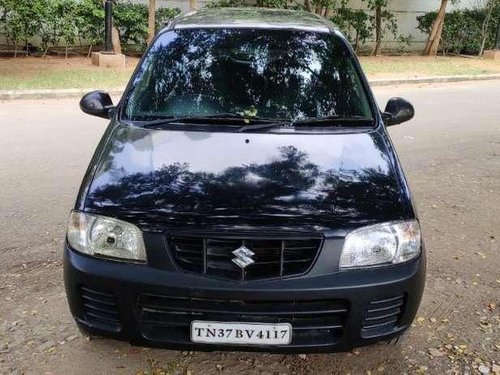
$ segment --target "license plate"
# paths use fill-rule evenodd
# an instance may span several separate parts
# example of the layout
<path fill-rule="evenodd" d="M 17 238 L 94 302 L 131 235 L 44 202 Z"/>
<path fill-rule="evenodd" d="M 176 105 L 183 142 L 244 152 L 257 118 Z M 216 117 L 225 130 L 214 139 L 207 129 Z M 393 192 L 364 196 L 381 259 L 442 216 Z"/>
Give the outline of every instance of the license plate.
<path fill-rule="evenodd" d="M 191 322 L 191 341 L 199 343 L 220 344 L 270 345 L 286 345 L 290 344 L 292 336 L 292 326 L 287 323 L 274 324 L 254 323 L 232 322 L 194 321 Z"/>

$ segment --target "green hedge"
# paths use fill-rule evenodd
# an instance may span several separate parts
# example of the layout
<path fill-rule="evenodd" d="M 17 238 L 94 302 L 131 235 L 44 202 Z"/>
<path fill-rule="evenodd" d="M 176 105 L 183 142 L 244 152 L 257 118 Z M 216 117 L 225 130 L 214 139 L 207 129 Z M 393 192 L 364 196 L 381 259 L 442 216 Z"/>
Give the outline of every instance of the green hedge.
<path fill-rule="evenodd" d="M 480 50 L 482 38 L 482 27 L 486 14 L 486 10 L 463 10 L 459 11 L 454 11 L 446 14 L 442 37 L 439 49 L 443 54 L 451 53 L 473 55 L 477 55 Z M 500 20 L 500 5 L 494 9 L 487 32 L 486 49 L 494 49 L 498 23 Z M 429 34 L 434 20 L 436 17 L 436 12 L 431 12 L 424 15 L 417 17 L 418 25 L 418 29 L 424 33 Z"/>
<path fill-rule="evenodd" d="M 40 46 L 42 50 L 56 46 L 81 44 L 101 45 L 104 37 L 104 10 L 101 0 L 0 0 L 0 30 L 6 37 L 9 44 L 19 47 L 23 47 L 33 42 L 37 36 L 40 40 Z M 125 52 L 140 53 L 145 50 L 148 31 L 148 6 L 144 4 L 135 4 L 129 1 L 115 1 L 113 12 L 114 22 L 119 31 L 121 43 Z M 159 8 L 156 13 L 157 29 L 180 12 L 179 8 Z"/>

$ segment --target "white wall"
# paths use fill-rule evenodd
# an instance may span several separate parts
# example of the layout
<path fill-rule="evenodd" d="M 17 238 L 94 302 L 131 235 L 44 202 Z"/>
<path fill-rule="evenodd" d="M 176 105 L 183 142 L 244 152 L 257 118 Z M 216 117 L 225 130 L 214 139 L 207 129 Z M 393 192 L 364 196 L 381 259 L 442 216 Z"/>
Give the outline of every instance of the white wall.
<path fill-rule="evenodd" d="M 162 7 L 169 7 L 176 8 L 176 7 L 181 9 L 181 11 L 186 12 L 189 10 L 189 1 L 187 0 L 156 0 L 156 6 L 157 8 Z M 209 1 L 206 0 L 196 0 L 197 4 L 201 7 L 201 6 L 205 6 L 203 5 Z M 131 0 L 132 2 L 137 3 L 148 3 L 148 0 Z"/>

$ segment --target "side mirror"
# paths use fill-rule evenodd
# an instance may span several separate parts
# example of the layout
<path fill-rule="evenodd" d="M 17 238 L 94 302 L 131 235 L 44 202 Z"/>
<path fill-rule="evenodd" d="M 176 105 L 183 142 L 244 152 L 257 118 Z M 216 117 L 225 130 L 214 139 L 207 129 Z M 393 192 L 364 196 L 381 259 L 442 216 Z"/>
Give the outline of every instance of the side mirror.
<path fill-rule="evenodd" d="M 389 99 L 384 112 L 382 113 L 382 117 L 386 126 L 396 125 L 411 120 L 414 116 L 415 113 L 413 105 L 407 101 L 401 98 L 396 97 Z"/>
<path fill-rule="evenodd" d="M 83 96 L 80 102 L 80 107 L 83 112 L 91 115 L 109 119 L 111 118 L 113 113 L 114 107 L 112 100 L 108 93 L 101 91 L 93 91 Z"/>

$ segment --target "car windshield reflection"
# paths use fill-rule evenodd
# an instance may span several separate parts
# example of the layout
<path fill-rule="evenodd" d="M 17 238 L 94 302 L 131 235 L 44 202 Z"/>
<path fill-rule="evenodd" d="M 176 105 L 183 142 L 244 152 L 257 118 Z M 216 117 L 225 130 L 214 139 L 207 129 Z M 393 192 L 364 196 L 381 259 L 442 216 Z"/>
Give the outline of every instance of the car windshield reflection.
<path fill-rule="evenodd" d="M 163 32 L 152 47 L 139 69 L 126 96 L 123 114 L 125 119 L 139 121 L 161 119 L 169 116 L 176 118 L 199 116 L 215 116 L 233 113 L 246 118 L 286 119 L 291 121 L 321 117 L 373 118 L 369 103 L 352 56 L 338 36 L 326 33 L 284 30 L 236 29 L 185 29 Z"/>

